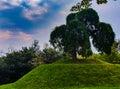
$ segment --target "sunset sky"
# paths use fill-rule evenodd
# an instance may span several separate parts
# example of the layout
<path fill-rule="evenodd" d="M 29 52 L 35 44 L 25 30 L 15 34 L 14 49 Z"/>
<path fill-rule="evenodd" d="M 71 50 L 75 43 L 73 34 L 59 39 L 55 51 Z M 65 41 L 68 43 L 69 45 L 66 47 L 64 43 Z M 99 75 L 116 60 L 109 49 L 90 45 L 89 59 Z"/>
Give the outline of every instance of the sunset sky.
<path fill-rule="evenodd" d="M 66 16 L 70 13 L 70 8 L 78 2 L 81 0 L 0 0 L 0 51 L 1 49 L 4 53 L 8 51 L 8 48 L 17 49 L 19 49 L 24 46 L 30 46 L 34 39 L 39 40 L 40 48 L 43 48 L 43 46 L 45 43 L 49 43 L 49 39 L 50 33 L 54 28 L 54 27 L 65 23 Z M 104 5 L 96 5 L 96 3 L 93 4 L 92 7 L 93 8 L 98 12 L 100 19 L 101 23 L 102 22 L 110 23 L 116 35 L 116 39 L 120 39 L 120 30 L 119 32 L 120 26 L 120 0 L 114 2 L 113 0 L 109 0 L 109 3 L 108 3 Z"/>

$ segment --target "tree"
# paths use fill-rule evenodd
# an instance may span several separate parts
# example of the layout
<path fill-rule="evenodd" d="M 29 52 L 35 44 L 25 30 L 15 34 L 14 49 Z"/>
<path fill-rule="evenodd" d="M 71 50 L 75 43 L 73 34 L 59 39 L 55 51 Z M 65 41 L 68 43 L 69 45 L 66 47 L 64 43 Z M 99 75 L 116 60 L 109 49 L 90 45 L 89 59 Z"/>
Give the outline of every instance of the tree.
<path fill-rule="evenodd" d="M 75 7 L 73 8 L 77 7 L 76 8 L 75 10 L 73 9 L 74 10 L 70 9 L 73 11 L 76 11 L 78 12 L 78 19 L 85 24 L 88 29 L 89 29 L 90 35 L 91 36 L 93 40 L 93 44 L 97 49 L 98 51 L 108 53 L 106 54 L 110 54 L 111 50 L 111 47 L 114 42 L 115 35 L 113 31 L 111 26 L 109 24 L 103 23 L 99 21 L 99 17 L 96 11 L 90 8 L 90 7 L 92 4 L 92 0 L 82 0 L 81 3 L 80 3 L 72 7 L 72 8 Z M 107 0 L 96 0 L 97 4 L 100 4 L 107 3 Z"/>
<path fill-rule="evenodd" d="M 94 0 L 81 0 L 83 1 L 79 2 L 71 8 L 71 11 L 78 11 L 78 12 L 82 10 L 83 9 L 90 8 L 92 4 L 92 1 Z M 96 0 L 96 2 L 98 5 L 101 4 L 105 4 L 109 1 L 107 0 Z M 118 0 L 113 0 L 116 1 Z"/>
<path fill-rule="evenodd" d="M 58 27 L 57 27 L 51 32 L 50 39 L 50 43 L 56 48 L 61 49 L 65 52 L 69 53 L 75 60 L 78 53 L 85 57 L 86 57 L 91 54 L 92 54 L 92 51 L 91 51 L 89 38 L 91 37 L 93 40 L 93 45 L 99 50 L 97 51 L 108 53 L 106 54 L 110 54 L 111 47 L 114 41 L 115 35 L 113 31 L 111 26 L 110 25 L 99 21 L 99 17 L 96 11 L 91 8 L 85 8 L 87 9 L 82 9 L 81 11 L 74 13 L 69 14 L 66 19 L 66 25 L 62 25 Z"/>
<path fill-rule="evenodd" d="M 90 36 L 91 36 L 93 40 L 93 45 L 99 50 L 97 51 L 108 53 L 106 54 L 110 54 L 111 50 L 111 47 L 114 42 L 115 35 L 113 31 L 111 26 L 109 24 L 103 23 L 99 21 L 99 17 L 96 11 L 90 8 L 88 8 L 84 9 L 86 8 L 82 9 L 79 13 L 78 11 L 78 15 L 77 15 L 79 20 L 84 23 L 89 30 L 90 34 Z M 75 14 L 74 17 L 76 17 Z"/>
<path fill-rule="evenodd" d="M 108 55 L 104 53 L 101 55 L 101 57 L 103 60 L 113 64 L 120 64 L 120 55 L 116 47 L 116 43 L 115 41 L 111 48 L 111 53 L 112 54 Z"/>
<path fill-rule="evenodd" d="M 2 71 L 4 74 L 5 80 L 7 77 L 7 80 L 2 82 L 6 83 L 6 82 L 8 83 L 16 81 L 18 79 L 28 72 L 32 69 L 33 69 L 34 66 L 32 65 L 30 61 L 31 61 L 36 58 L 40 50 L 39 49 L 38 41 L 35 40 L 31 46 L 29 47 L 23 47 L 22 50 L 16 51 L 12 51 L 11 53 L 7 53 L 5 57 L 4 56 L 4 60 L 6 67 L 5 65 L 2 69 Z"/>
<path fill-rule="evenodd" d="M 59 49 L 59 50 L 63 49 L 63 51 L 69 53 L 75 60 L 76 58 L 76 56 L 78 53 L 85 56 L 86 55 L 83 55 L 86 53 L 86 49 L 90 49 L 89 34 L 87 30 L 87 29 L 84 24 L 77 20 L 70 20 L 71 18 L 69 19 L 70 16 L 68 14 L 67 21 L 67 25 L 61 25 L 60 27 L 56 27 L 53 31 L 54 32 L 51 32 L 50 38 L 50 42 L 53 46 L 54 47 Z M 84 49 L 85 53 L 84 54 L 81 52 L 79 51 L 83 49 Z"/>
<path fill-rule="evenodd" d="M 93 0 L 83 0 L 79 3 L 78 3 L 71 8 L 71 11 L 78 11 L 78 12 L 84 9 L 88 8 L 92 5 L 91 1 Z"/>

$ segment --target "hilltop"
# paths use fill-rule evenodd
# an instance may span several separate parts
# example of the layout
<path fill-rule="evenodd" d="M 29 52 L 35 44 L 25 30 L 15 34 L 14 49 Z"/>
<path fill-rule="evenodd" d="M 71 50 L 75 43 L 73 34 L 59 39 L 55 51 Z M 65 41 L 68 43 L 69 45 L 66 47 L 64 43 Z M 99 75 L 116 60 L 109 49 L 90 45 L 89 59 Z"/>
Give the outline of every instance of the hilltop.
<path fill-rule="evenodd" d="M 20 79 L 16 82 L 11 84 L 1 86 L 0 89 L 83 89 L 109 89 L 113 89 L 109 87 L 119 87 L 120 86 L 119 82 L 120 82 L 119 78 L 120 80 L 120 67 L 119 65 L 103 63 L 96 64 L 92 64 L 70 63 L 66 64 L 62 59 L 60 63 L 60 61 L 53 64 L 45 64 L 41 65 L 38 67 L 34 69 Z M 119 88 L 115 88 L 117 89 Z M 96 88 L 93 88 L 94 87 Z M 101 87 L 103 88 L 100 88 Z"/>

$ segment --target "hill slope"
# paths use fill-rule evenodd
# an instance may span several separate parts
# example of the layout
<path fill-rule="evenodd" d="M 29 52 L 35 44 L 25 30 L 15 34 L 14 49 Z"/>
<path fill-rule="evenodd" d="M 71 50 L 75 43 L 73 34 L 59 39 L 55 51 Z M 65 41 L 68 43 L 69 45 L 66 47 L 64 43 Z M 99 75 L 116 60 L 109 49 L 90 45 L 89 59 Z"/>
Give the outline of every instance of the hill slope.
<path fill-rule="evenodd" d="M 26 75 L 16 82 L 12 84 L 5 85 L 0 87 L 0 89 L 77 89 L 85 87 L 113 87 L 119 87 L 120 85 L 120 67 L 119 65 L 105 64 L 85 64 L 87 65 L 81 64 L 47 64 L 49 65 L 45 64 L 47 65 L 42 65 L 34 69 Z M 99 89 L 109 89 L 107 88 L 98 88 Z M 84 88 L 84 89 L 88 89 L 88 88 Z M 92 88 L 91 88 L 89 89 L 94 89 Z M 108 88 L 111 89 L 113 88 Z M 117 89 L 119 88 L 114 88 Z"/>

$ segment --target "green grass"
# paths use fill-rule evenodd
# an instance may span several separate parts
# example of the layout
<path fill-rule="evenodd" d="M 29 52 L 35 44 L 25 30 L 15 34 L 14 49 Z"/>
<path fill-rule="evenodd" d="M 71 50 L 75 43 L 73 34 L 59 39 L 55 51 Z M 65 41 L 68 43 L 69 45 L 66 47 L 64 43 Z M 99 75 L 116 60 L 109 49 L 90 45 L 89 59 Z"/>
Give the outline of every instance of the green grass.
<path fill-rule="evenodd" d="M 120 65 L 116 65 L 99 62 L 98 65 L 95 61 L 94 64 L 88 64 L 92 62 L 90 62 L 86 61 L 78 63 L 78 62 L 72 60 L 68 62 L 68 60 L 62 60 L 53 64 L 48 64 L 42 65 L 34 69 L 30 72 L 24 76 L 16 82 L 11 84 L 0 86 L 0 89 L 120 89 Z M 87 62 L 86 63 L 86 64 L 83 63 Z M 65 63 L 67 62 L 68 64 Z M 83 64 L 80 64 L 81 63 Z"/>
<path fill-rule="evenodd" d="M 111 64 L 107 62 L 106 62 L 96 58 L 97 59 L 91 58 L 87 58 L 89 59 L 80 59 L 76 60 L 68 59 L 62 59 L 55 62 L 52 64 Z"/>

